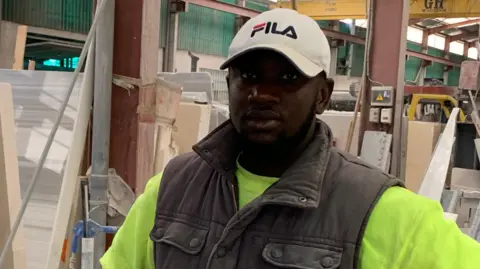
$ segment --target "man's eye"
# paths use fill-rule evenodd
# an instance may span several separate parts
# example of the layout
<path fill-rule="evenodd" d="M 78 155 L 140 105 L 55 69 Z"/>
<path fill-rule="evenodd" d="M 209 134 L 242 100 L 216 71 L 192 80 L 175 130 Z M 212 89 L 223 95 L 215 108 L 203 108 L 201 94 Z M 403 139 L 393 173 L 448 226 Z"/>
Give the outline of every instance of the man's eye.
<path fill-rule="evenodd" d="M 242 78 L 245 79 L 249 80 L 253 80 L 257 78 L 257 75 L 255 73 L 251 72 L 242 72 L 241 75 Z"/>
<path fill-rule="evenodd" d="M 295 73 L 287 73 L 285 74 L 281 77 L 283 80 L 292 81 L 296 80 L 298 77 L 299 76 Z"/>

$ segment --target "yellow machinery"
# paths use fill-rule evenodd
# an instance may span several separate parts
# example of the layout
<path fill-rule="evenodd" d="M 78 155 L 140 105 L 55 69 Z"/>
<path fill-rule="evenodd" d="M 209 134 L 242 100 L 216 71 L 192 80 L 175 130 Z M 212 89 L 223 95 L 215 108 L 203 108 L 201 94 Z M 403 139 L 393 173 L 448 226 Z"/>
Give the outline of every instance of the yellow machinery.
<path fill-rule="evenodd" d="M 480 0 L 410 0 L 409 13 L 409 19 L 440 18 L 480 17 Z M 362 19 L 366 18 L 366 4 L 368 0 L 319 0 L 307 1 L 297 0 L 297 10 L 301 13 L 311 17 L 316 20 L 330 20 L 353 19 Z M 279 0 L 276 4 L 272 4 L 273 7 L 292 8 L 292 0 Z M 386 0 L 390 2 L 395 0 Z"/>
<path fill-rule="evenodd" d="M 431 101 L 435 101 L 439 102 L 442 110 L 447 118 L 450 116 L 450 109 L 445 102 L 449 102 L 453 107 L 458 107 L 458 101 L 450 95 L 432 94 L 413 94 L 410 105 L 408 109 L 408 120 L 414 120 L 415 116 L 416 108 L 420 101 L 430 100 Z M 459 122 L 465 122 L 466 117 L 462 109 L 460 107 L 459 116 Z"/>

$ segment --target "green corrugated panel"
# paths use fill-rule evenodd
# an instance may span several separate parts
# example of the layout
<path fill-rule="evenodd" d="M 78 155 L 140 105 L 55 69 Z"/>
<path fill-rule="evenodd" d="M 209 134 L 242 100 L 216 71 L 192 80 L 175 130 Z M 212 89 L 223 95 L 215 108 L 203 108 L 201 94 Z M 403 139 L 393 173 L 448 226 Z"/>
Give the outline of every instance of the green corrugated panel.
<path fill-rule="evenodd" d="M 187 50 L 200 53 L 224 56 L 228 55 L 228 48 L 234 36 L 234 29 L 235 15 L 220 11 L 193 5 L 190 5 L 187 12 L 179 14 L 178 49 Z M 224 2 L 235 4 L 235 0 L 225 0 Z"/>
<path fill-rule="evenodd" d="M 180 13 L 179 18 L 178 43 L 178 48 L 184 50 L 188 50 L 193 52 L 224 56 L 228 55 L 228 48 L 234 36 L 235 15 L 228 13 L 194 5 L 189 5 L 188 12 Z M 254 1 L 246 1 L 246 7 L 260 11 L 264 11 L 268 10 L 268 5 Z M 223 2 L 234 4 L 236 0 L 223 0 Z M 162 34 L 166 36 L 166 28 L 162 27 Z M 166 6 L 161 8 L 166 10 Z M 163 47 L 166 43 L 162 42 Z"/>
<path fill-rule="evenodd" d="M 357 44 L 353 44 L 353 50 L 354 50 L 352 62 L 351 76 L 357 77 L 361 77 L 361 76 L 363 72 L 364 56 L 365 52 L 365 46 L 363 45 Z"/>
<path fill-rule="evenodd" d="M 433 62 L 426 68 L 426 78 L 443 79 L 444 67 L 444 66 L 445 65 Z M 444 57 L 444 53 L 443 50 L 436 49 L 436 48 L 429 47 L 428 50 L 428 54 L 434 56 L 440 57 Z"/>
<path fill-rule="evenodd" d="M 408 49 L 419 52 L 422 50 L 421 45 L 417 43 L 409 41 L 407 41 L 407 49 Z"/>
<path fill-rule="evenodd" d="M 3 0 L 2 3 L 2 19 L 10 21 L 17 22 L 18 20 L 23 18 L 24 16 L 23 14 L 24 10 L 22 7 L 22 5 L 24 1 L 20 0 Z"/>
<path fill-rule="evenodd" d="M 454 67 L 448 72 L 448 76 L 447 85 L 450 86 L 458 86 L 460 73 L 460 68 L 456 67 Z"/>
<path fill-rule="evenodd" d="M 365 46 L 363 45 L 352 43 L 353 49 L 353 56 L 351 70 L 351 76 L 357 77 L 361 76 L 363 72 L 364 58 L 365 50 Z M 355 35 L 364 38 L 366 34 L 366 28 L 356 27 L 355 31 Z M 347 24 L 342 22 L 340 25 L 340 29 L 341 31 L 346 33 L 350 33 L 350 25 Z M 349 47 L 345 47 L 346 53 L 348 55 L 349 50 L 346 49 Z"/>
<path fill-rule="evenodd" d="M 316 21 L 319 26 L 322 27 L 328 28 L 329 26 L 329 21 L 325 20 L 320 20 Z"/>
<path fill-rule="evenodd" d="M 422 60 L 417 58 L 411 57 L 409 57 L 407 61 L 405 63 L 405 72 L 404 77 L 406 81 L 414 81 L 421 64 Z M 422 49 L 420 45 L 416 43 L 408 41 L 407 42 L 407 49 L 420 52 Z"/>
<path fill-rule="evenodd" d="M 338 47 L 337 59 L 338 61 L 342 60 L 346 60 L 348 56 L 349 50 L 349 42 L 344 42 L 343 44 L 345 45 Z M 340 22 L 339 28 L 340 32 L 346 33 L 350 33 L 350 26 L 347 24 L 343 22 Z"/>
<path fill-rule="evenodd" d="M 448 78 L 447 85 L 450 86 L 458 86 L 459 79 L 460 75 L 460 68 L 458 67 L 453 67 L 448 73 Z M 463 55 L 459 55 L 451 53 L 450 53 L 449 57 L 452 61 L 460 63 L 464 60 L 465 60 L 465 57 Z"/>
<path fill-rule="evenodd" d="M 73 32 L 86 33 L 90 27 L 92 16 L 92 0 L 3 0 L 3 19 L 27 25 L 61 30 Z"/>
<path fill-rule="evenodd" d="M 269 10 L 269 6 L 267 4 L 259 2 L 253 1 L 246 1 L 245 6 L 248 8 L 256 10 L 261 11 L 261 12 Z"/>
<path fill-rule="evenodd" d="M 91 25 L 92 20 L 93 0 L 63 0 L 63 29 L 67 31 L 83 33 L 88 33 Z"/>
<path fill-rule="evenodd" d="M 465 59 L 466 58 L 462 55 L 454 54 L 455 53 L 450 53 L 449 57 L 450 59 L 451 60 L 455 62 L 460 63 L 464 61 Z"/>

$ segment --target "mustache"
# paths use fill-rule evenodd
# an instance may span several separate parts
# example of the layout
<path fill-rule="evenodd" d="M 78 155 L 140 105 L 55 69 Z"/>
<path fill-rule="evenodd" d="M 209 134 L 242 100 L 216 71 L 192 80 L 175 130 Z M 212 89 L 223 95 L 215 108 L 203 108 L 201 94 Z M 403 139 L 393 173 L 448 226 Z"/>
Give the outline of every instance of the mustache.
<path fill-rule="evenodd" d="M 245 119 L 252 119 L 271 120 L 277 120 L 281 119 L 281 114 L 273 109 L 272 107 L 258 107 L 254 108 L 249 108 L 246 112 L 244 116 Z"/>

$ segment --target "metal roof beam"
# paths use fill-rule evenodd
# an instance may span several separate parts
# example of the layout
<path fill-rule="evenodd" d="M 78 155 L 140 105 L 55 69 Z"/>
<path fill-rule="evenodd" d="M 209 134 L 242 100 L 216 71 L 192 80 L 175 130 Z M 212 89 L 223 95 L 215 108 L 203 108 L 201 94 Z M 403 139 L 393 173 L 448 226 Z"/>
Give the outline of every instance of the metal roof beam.
<path fill-rule="evenodd" d="M 471 19 L 473 20 L 469 20 L 461 22 L 450 24 L 440 26 L 428 29 L 427 31 L 428 35 L 439 33 L 444 30 L 451 29 L 467 25 L 471 24 L 480 23 L 480 19 Z"/>
<path fill-rule="evenodd" d="M 465 32 L 463 33 L 458 35 L 450 36 L 450 42 L 458 41 L 464 39 L 471 39 L 476 38 L 478 37 L 478 33 Z"/>
<path fill-rule="evenodd" d="M 240 6 L 217 1 L 215 0 L 180 0 L 186 3 L 189 3 L 217 10 L 226 12 L 245 17 L 253 17 L 259 14 L 260 12 L 255 10 Z M 359 44 L 365 44 L 365 40 L 363 38 L 345 33 L 340 32 L 325 28 L 321 27 L 326 36 L 332 38 L 346 41 Z M 449 66 L 460 66 L 460 64 L 456 63 L 444 58 L 430 55 L 423 53 L 410 50 L 407 50 L 407 55 L 418 58 L 428 61 L 440 63 Z"/>
<path fill-rule="evenodd" d="M 27 27 L 27 32 L 30 34 L 38 34 L 48 36 L 60 37 L 62 38 L 74 40 L 79 41 L 83 41 L 83 43 L 86 39 L 86 34 L 80 33 L 76 33 L 67 31 L 63 31 L 59 30 L 40 27 L 30 26 Z"/>
<path fill-rule="evenodd" d="M 430 55 L 424 53 L 411 50 L 407 49 L 407 56 L 415 57 L 427 61 L 434 62 L 442 64 L 449 66 L 460 67 L 460 64 L 444 58 Z M 365 40 L 363 38 L 345 33 L 335 31 L 321 27 L 326 36 L 336 39 L 341 39 L 346 41 L 363 45 L 365 44 Z"/>
<path fill-rule="evenodd" d="M 409 24 L 410 26 L 420 22 L 423 20 L 421 19 L 409 19 Z"/>
<path fill-rule="evenodd" d="M 230 4 L 214 0 L 179 0 L 187 3 L 194 4 L 200 6 L 209 8 L 230 13 L 244 17 L 248 17 L 250 18 L 260 14 L 260 12 L 256 10 L 248 8 L 233 4 Z"/>

